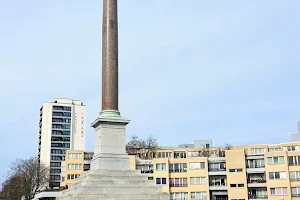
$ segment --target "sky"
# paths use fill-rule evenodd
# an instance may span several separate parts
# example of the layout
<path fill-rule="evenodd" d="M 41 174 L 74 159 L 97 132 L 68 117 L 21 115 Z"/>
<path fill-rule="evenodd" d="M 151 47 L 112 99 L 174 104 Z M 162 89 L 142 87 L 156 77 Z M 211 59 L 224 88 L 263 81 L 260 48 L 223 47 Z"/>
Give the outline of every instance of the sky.
<path fill-rule="evenodd" d="M 225 142 L 234 145 L 267 144 L 290 142 L 290 134 L 297 133 L 297 123 L 300 119 L 299 91 L 300 57 L 300 22 L 299 1 L 259 0 L 246 1 L 232 0 L 225 1 L 173 0 L 119 0 L 119 108 L 122 116 L 132 121 L 127 127 L 127 139 L 134 135 L 144 139 L 151 134 L 157 138 L 160 145 L 176 146 L 183 143 L 193 143 L 195 139 L 212 139 L 215 146 L 222 146 Z M 94 130 L 88 125 L 98 117 L 101 107 L 101 60 L 102 0 L 43 0 L 12 0 L 0 2 L 0 87 L 1 91 L 0 116 L 0 174 L 6 173 L 11 162 L 18 158 L 28 158 L 37 154 L 39 110 L 42 102 L 51 102 L 55 98 L 68 98 L 82 100 L 87 107 L 87 137 L 86 150 L 94 150 Z"/>

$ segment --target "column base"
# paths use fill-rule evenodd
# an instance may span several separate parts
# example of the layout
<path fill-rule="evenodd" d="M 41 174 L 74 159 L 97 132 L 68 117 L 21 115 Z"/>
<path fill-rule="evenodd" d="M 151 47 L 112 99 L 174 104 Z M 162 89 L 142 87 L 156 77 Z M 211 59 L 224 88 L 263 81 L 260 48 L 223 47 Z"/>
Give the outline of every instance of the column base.
<path fill-rule="evenodd" d="M 130 169 L 130 165 L 129 158 L 127 155 L 109 154 L 105 154 L 101 153 L 99 154 L 94 156 L 92 160 L 91 161 L 91 169 L 110 170 L 118 170 L 120 171 L 124 170 L 128 170 Z"/>

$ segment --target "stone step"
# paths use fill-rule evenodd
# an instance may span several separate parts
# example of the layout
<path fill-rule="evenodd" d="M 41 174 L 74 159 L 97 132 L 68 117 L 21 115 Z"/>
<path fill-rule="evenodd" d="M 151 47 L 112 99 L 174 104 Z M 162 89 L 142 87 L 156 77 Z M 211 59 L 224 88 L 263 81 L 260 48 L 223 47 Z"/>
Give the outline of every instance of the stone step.
<path fill-rule="evenodd" d="M 136 187 L 136 185 L 139 185 L 139 187 L 151 187 L 156 186 L 154 181 L 146 180 L 125 180 L 127 179 L 119 180 L 114 180 L 109 179 L 105 180 L 101 180 L 103 181 L 95 180 L 81 180 L 69 186 L 69 187 L 73 189 L 74 188 L 89 186 L 96 187 L 94 186 L 101 187 L 106 187 L 104 186 L 113 187 Z"/>
<path fill-rule="evenodd" d="M 126 195 L 122 194 L 104 195 L 103 194 L 99 195 L 87 195 L 85 194 L 73 196 L 67 196 L 60 199 L 61 200 L 169 200 L 170 198 L 168 193 L 163 193 L 161 194 L 154 195 L 144 194 L 139 195 L 133 194 Z"/>
<path fill-rule="evenodd" d="M 138 185 L 133 186 L 129 187 L 126 187 L 126 185 L 123 187 L 107 187 L 109 186 L 103 187 L 96 187 L 98 186 L 90 187 L 85 187 L 75 188 L 73 193 L 76 194 L 83 194 L 81 193 L 88 194 L 115 194 L 113 193 L 120 194 L 156 194 L 162 191 L 160 187 L 153 186 L 151 187 L 142 187 Z"/>

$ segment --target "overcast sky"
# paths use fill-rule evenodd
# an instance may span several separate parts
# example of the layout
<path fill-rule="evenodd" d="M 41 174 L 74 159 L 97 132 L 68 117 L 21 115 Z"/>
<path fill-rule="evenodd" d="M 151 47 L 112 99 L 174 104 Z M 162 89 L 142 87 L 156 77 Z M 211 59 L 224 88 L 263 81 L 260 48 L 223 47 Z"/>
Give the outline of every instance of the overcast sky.
<path fill-rule="evenodd" d="M 254 0 L 250 1 L 150 0 L 119 0 L 119 74 L 120 109 L 122 116 L 131 120 L 127 130 L 128 139 L 133 134 L 143 138 L 152 133 L 158 140 L 160 145 L 177 145 L 181 143 L 193 143 L 194 139 L 212 139 L 215 146 L 222 145 L 226 142 L 236 145 L 266 143 L 270 144 L 290 141 L 290 134 L 298 132 L 296 123 L 300 120 L 299 90 L 300 58 L 300 22 L 299 1 Z M 0 118 L 1 143 L 0 148 L 0 175 L 7 170 L 10 162 L 17 158 L 26 158 L 37 155 L 39 108 L 44 101 L 51 101 L 55 98 L 70 98 L 82 100 L 87 106 L 87 150 L 93 150 L 93 141 L 94 131 L 89 125 L 98 115 L 101 109 L 101 44 L 102 0 L 10 0 L 0 2 L 0 85 L 1 89 Z"/>

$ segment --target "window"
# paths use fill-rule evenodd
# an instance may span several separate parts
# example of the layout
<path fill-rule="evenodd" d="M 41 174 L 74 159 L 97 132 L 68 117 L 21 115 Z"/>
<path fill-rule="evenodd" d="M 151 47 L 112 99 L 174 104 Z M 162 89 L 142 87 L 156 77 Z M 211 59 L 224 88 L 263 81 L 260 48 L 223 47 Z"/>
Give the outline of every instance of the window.
<path fill-rule="evenodd" d="M 205 162 L 192 162 L 190 163 L 189 164 L 189 169 L 196 170 L 201 169 L 205 169 Z"/>
<path fill-rule="evenodd" d="M 161 170 L 159 171 L 166 170 L 166 164 L 164 163 L 159 163 L 161 164 L 156 164 L 156 170 Z"/>
<path fill-rule="evenodd" d="M 185 163 L 180 163 L 178 164 L 169 164 L 169 172 L 186 172 L 187 170 L 187 164 Z"/>
<path fill-rule="evenodd" d="M 247 168 L 264 168 L 265 166 L 264 159 L 256 159 L 252 160 L 247 160 Z"/>
<path fill-rule="evenodd" d="M 206 184 L 206 177 L 191 177 L 190 179 L 190 183 L 191 185 L 195 185 Z"/>
<path fill-rule="evenodd" d="M 299 151 L 299 146 L 285 146 L 287 147 L 283 147 L 283 151 Z"/>
<path fill-rule="evenodd" d="M 51 143 L 51 147 L 59 147 L 66 148 L 70 148 L 70 143 Z"/>
<path fill-rule="evenodd" d="M 212 150 L 211 152 L 210 150 L 210 155 L 217 155 L 218 154 L 217 150 Z"/>
<path fill-rule="evenodd" d="M 158 158 L 171 158 L 172 157 L 172 153 L 170 152 L 159 152 L 158 154 Z"/>
<path fill-rule="evenodd" d="M 235 188 L 240 187 L 238 188 L 244 187 L 244 184 L 230 184 L 230 187 Z"/>
<path fill-rule="evenodd" d="M 224 163 L 209 163 L 209 171 L 225 171 L 226 169 L 226 164 Z"/>
<path fill-rule="evenodd" d="M 59 169 L 50 169 L 50 173 L 53 173 L 51 174 L 55 173 L 60 174 L 61 172 L 61 170 Z"/>
<path fill-rule="evenodd" d="M 80 153 L 69 153 L 68 156 L 69 159 L 82 159 L 82 154 Z"/>
<path fill-rule="evenodd" d="M 170 193 L 170 200 L 187 200 L 188 198 L 188 193 L 186 192 L 181 192 L 179 193 Z"/>
<path fill-rule="evenodd" d="M 68 164 L 68 169 L 75 170 L 83 169 L 82 168 L 82 164 Z"/>
<path fill-rule="evenodd" d="M 288 159 L 289 165 L 300 165 L 300 156 L 289 156 Z"/>
<path fill-rule="evenodd" d="M 287 189 L 286 187 L 278 187 L 276 188 L 270 188 L 270 193 L 272 196 L 279 195 L 287 195 L 288 194 Z"/>
<path fill-rule="evenodd" d="M 215 178 L 210 178 L 210 182 L 209 185 L 212 186 L 225 186 L 227 185 L 227 181 L 225 177 L 221 178 L 223 177 L 217 177 Z"/>
<path fill-rule="evenodd" d="M 251 150 L 251 154 L 264 154 L 265 152 L 265 148 L 252 148 Z"/>
<path fill-rule="evenodd" d="M 61 167 L 61 163 L 59 162 L 50 162 L 50 167 Z"/>
<path fill-rule="evenodd" d="M 281 151 L 281 148 L 279 147 L 277 148 L 269 148 L 268 151 L 270 152 L 274 152 Z"/>
<path fill-rule="evenodd" d="M 187 178 L 171 178 L 170 177 L 169 182 L 170 187 L 186 187 L 188 186 L 187 182 Z"/>
<path fill-rule="evenodd" d="M 206 192 L 191 192 L 191 199 L 206 199 L 207 195 Z"/>
<path fill-rule="evenodd" d="M 166 178 L 156 178 L 156 184 L 166 184 Z"/>
<path fill-rule="evenodd" d="M 69 142 L 70 141 L 70 137 L 54 137 L 54 135 L 51 139 L 51 141 L 64 141 Z"/>
<path fill-rule="evenodd" d="M 188 152 L 188 157 L 199 157 L 200 156 L 199 152 Z"/>
<path fill-rule="evenodd" d="M 229 172 L 240 172 L 244 171 L 240 168 L 236 169 L 229 169 Z"/>
<path fill-rule="evenodd" d="M 290 180 L 295 181 L 296 181 L 300 180 L 300 171 L 293 171 L 295 172 L 290 172 Z"/>
<path fill-rule="evenodd" d="M 51 154 L 65 154 L 66 152 L 66 150 L 55 149 L 51 149 Z"/>
<path fill-rule="evenodd" d="M 51 160 L 57 160 L 62 161 L 60 160 L 65 160 L 65 156 L 51 156 Z"/>
<path fill-rule="evenodd" d="M 67 179 L 69 180 L 73 180 L 79 177 L 81 175 L 77 174 L 68 174 Z"/>
<path fill-rule="evenodd" d="M 50 180 L 60 180 L 60 175 L 51 175 L 50 178 Z"/>
<path fill-rule="evenodd" d="M 300 197 L 300 187 L 292 187 L 292 197 Z"/>
<path fill-rule="evenodd" d="M 269 172 L 269 179 L 286 179 L 286 172 Z"/>
<path fill-rule="evenodd" d="M 69 125 L 63 125 L 53 124 L 52 127 L 54 129 L 69 129 L 72 127 Z"/>
<path fill-rule="evenodd" d="M 267 158 L 268 164 L 284 164 L 284 156 L 280 156 L 276 157 L 269 157 Z"/>
<path fill-rule="evenodd" d="M 184 152 L 175 152 L 174 154 L 174 158 L 186 158 L 186 153 Z"/>

